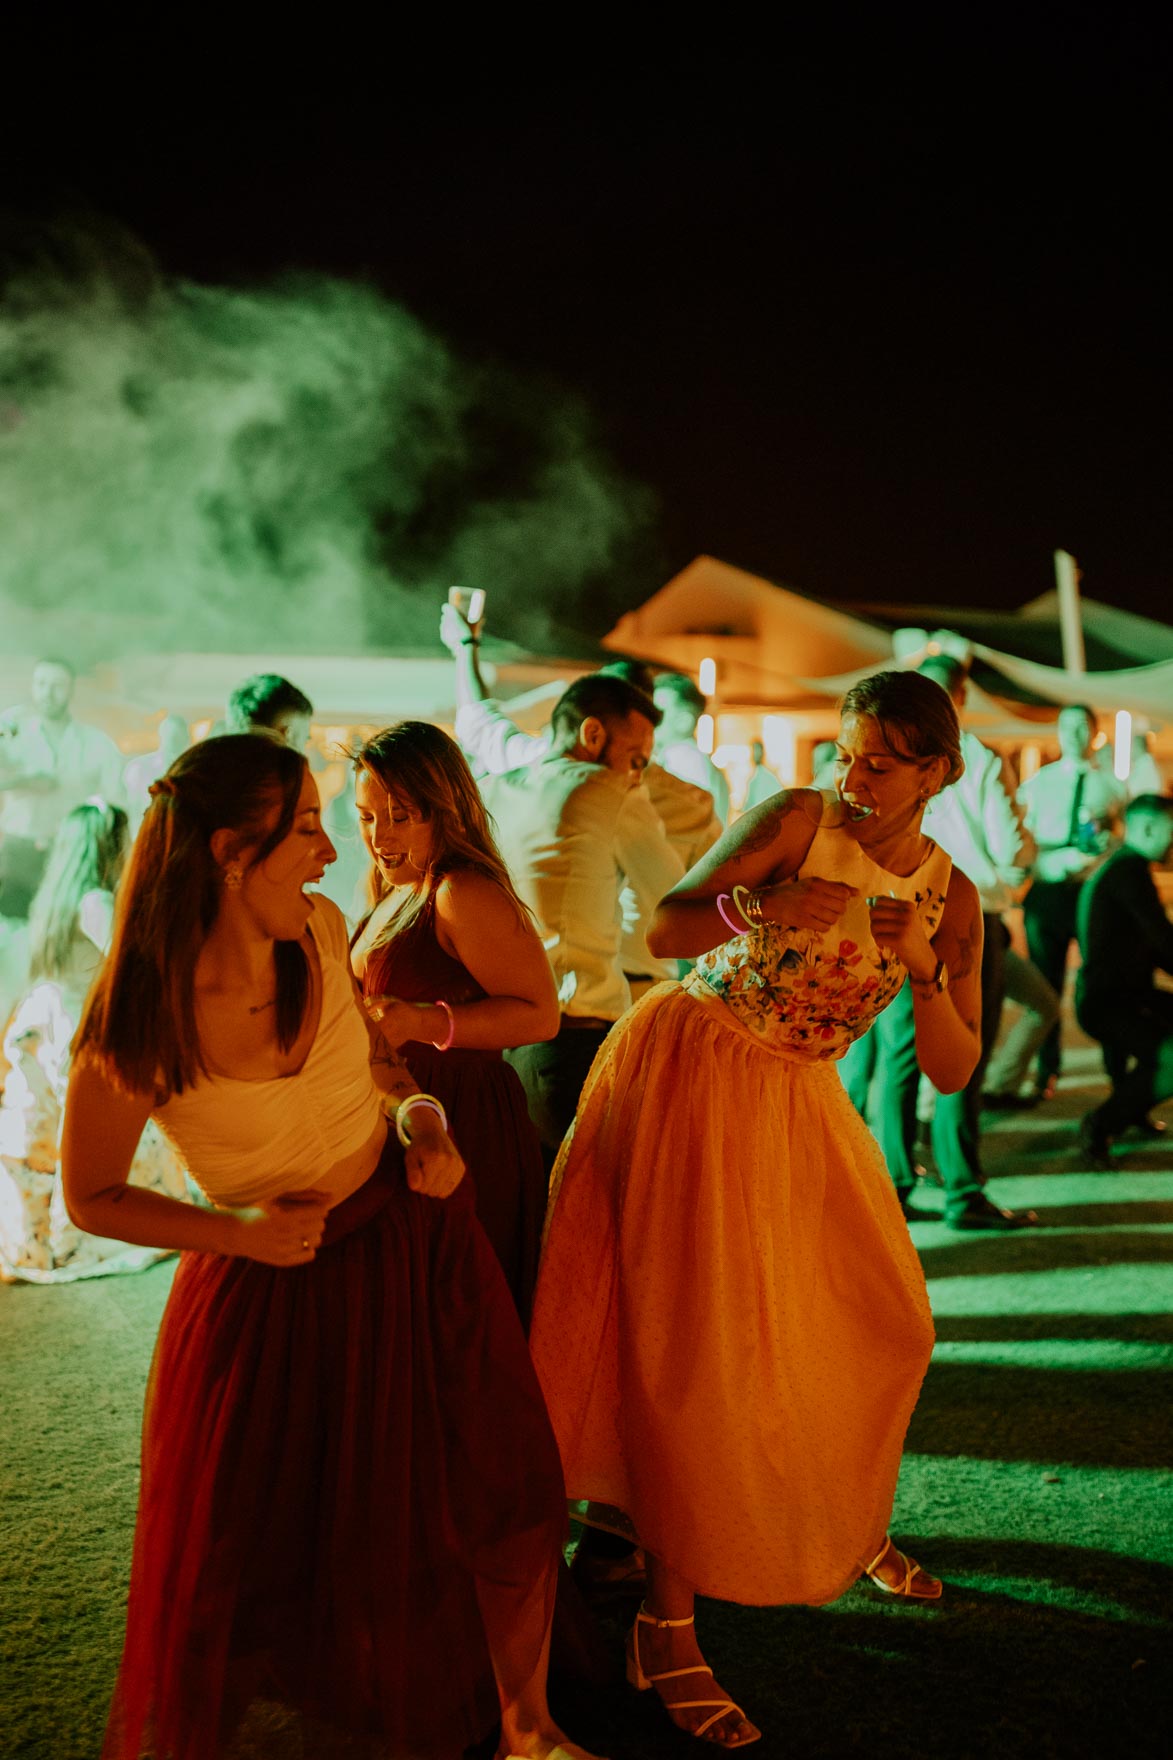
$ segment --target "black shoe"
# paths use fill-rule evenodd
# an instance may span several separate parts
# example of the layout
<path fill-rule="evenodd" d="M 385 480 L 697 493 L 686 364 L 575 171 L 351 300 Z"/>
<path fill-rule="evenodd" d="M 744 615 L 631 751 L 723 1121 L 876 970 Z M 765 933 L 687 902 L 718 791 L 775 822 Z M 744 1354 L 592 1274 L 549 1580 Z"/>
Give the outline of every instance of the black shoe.
<path fill-rule="evenodd" d="M 902 1212 L 907 1222 L 937 1221 L 941 1219 L 939 1212 L 922 1208 L 915 1203 L 912 1192 L 898 1192 Z"/>
<path fill-rule="evenodd" d="M 1035 1090 L 1025 1095 L 1011 1092 L 982 1094 L 980 1102 L 982 1110 L 1008 1112 L 1024 1111 L 1033 1109 L 1040 1103 L 1041 1095 Z"/>
<path fill-rule="evenodd" d="M 998 1207 L 981 1192 L 970 1196 L 961 1210 L 951 1215 L 946 1213 L 945 1220 L 950 1228 L 966 1232 L 988 1231 L 993 1232 L 1005 1232 L 1035 1226 L 1038 1222 L 1037 1213 L 1032 1210 L 1012 1211 Z"/>
<path fill-rule="evenodd" d="M 1108 1171 L 1111 1167 L 1111 1139 L 1098 1122 L 1097 1113 L 1093 1111 L 1082 1118 L 1079 1125 L 1078 1140 L 1080 1153 L 1093 1171 Z"/>

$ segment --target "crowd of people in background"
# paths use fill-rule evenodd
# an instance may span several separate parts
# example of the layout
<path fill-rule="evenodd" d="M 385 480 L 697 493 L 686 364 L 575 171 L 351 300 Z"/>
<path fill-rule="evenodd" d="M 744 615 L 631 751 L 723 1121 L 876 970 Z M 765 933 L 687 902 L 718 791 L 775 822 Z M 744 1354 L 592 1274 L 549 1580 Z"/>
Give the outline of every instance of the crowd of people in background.
<path fill-rule="evenodd" d="M 887 1534 L 903 1439 L 933 1342 L 924 1280 L 909 1231 L 938 1183 L 947 1227 L 974 1236 L 1039 1225 L 990 1199 L 982 1114 L 1048 1105 L 1062 1073 L 1061 999 L 1076 944 L 1078 1024 L 1102 1046 L 1110 1093 L 1080 1124 L 1080 1152 L 1100 1169 L 1125 1131 L 1160 1132 L 1152 1108 L 1173 1095 L 1173 935 L 1153 875 L 1173 851 L 1173 801 L 1147 773 L 1130 792 L 1096 762 L 1094 711 L 1070 704 L 1058 714 L 1059 757 L 1019 784 L 1005 758 L 963 727 L 968 668 L 944 653 L 864 680 L 845 697 L 837 741 L 812 753 L 810 785 L 784 788 L 756 740 L 740 806 L 695 735 L 706 702 L 692 678 L 619 660 L 568 685 L 540 734 L 518 728 L 481 674 L 481 627 L 446 604 L 439 632 L 454 661 L 455 728 L 396 720 L 342 754 L 353 784 L 323 805 L 306 758 L 315 706 L 293 682 L 269 672 L 241 681 L 209 735 L 195 742 L 182 715 L 161 715 L 156 748 L 127 762 L 107 734 L 72 717 L 73 668 L 54 658 L 34 666 L 29 705 L 0 716 L 0 1278 L 45 1283 L 130 1271 L 179 1253 L 144 1421 L 144 1477 L 126 1639 L 106 1753 L 213 1754 L 258 1689 L 418 1752 L 458 1752 L 500 1722 L 502 1755 L 554 1760 L 585 1755 L 551 1720 L 545 1686 L 567 1496 L 583 1528 L 565 1597 L 619 1586 L 643 1597 L 626 1645 L 627 1679 L 657 1692 L 679 1729 L 729 1749 L 760 1733 L 714 1679 L 695 1632 L 695 1594 L 755 1603 L 830 1601 L 861 1575 L 887 1595 L 931 1601 L 943 1586 Z"/>

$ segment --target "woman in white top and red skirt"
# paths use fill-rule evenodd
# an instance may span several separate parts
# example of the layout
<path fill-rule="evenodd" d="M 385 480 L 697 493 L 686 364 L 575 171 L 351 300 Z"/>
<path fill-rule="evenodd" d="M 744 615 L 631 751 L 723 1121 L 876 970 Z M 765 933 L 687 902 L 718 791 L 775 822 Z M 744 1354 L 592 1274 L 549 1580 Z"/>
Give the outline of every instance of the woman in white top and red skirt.
<path fill-rule="evenodd" d="M 565 1511 L 559 1460 L 516 1314 L 441 1113 L 367 1024 L 348 969 L 345 923 L 334 905 L 305 891 L 333 858 L 313 780 L 301 755 L 260 733 L 209 740 L 187 751 L 157 785 L 121 891 L 112 947 L 83 1019 L 67 1106 L 63 1156 L 66 1199 L 75 1222 L 94 1233 L 183 1250 L 152 1364 L 144 1421 L 143 1470 L 125 1643 L 104 1754 L 206 1760 L 229 1742 L 252 1698 L 263 1697 L 417 1754 L 456 1755 L 502 1720 L 501 1752 L 542 1760 L 581 1754 L 552 1723 L 544 1695 L 549 1623 Z M 126 1184 L 142 1125 L 155 1116 L 211 1202 L 207 1210 Z"/>

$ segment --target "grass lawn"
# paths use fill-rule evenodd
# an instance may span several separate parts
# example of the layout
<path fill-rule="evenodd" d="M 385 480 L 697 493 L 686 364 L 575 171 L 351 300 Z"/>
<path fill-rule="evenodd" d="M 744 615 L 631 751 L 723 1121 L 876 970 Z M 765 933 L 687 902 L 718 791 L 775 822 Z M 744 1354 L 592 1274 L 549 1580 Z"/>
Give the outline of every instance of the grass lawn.
<path fill-rule="evenodd" d="M 913 1225 L 936 1311 L 939 1345 L 909 1436 L 893 1527 L 895 1535 L 948 1583 L 939 1605 L 904 1606 L 857 1586 L 829 1608 L 752 1609 L 703 1604 L 703 1642 L 722 1679 L 766 1733 L 754 1754 L 772 1756 L 1162 1756 L 1173 1754 L 1173 1145 L 1131 1145 L 1110 1173 L 1087 1172 L 1079 1162 L 1074 1123 L 1097 1091 L 1094 1054 L 1078 1050 L 1057 1100 L 1039 1111 L 991 1122 L 985 1153 L 995 1199 L 1039 1210 L 1039 1231 L 1003 1237 L 958 1236 L 934 1220 Z M 167 1264 L 139 1275 L 57 1288 L 0 1286 L 0 1750 L 6 1760 L 89 1760 L 98 1753 L 120 1642 L 134 1513 L 139 1416 L 149 1354 L 172 1274 Z M 620 1760 L 700 1752 L 671 1729 L 651 1694 L 637 1697 L 618 1681 L 612 1688 L 560 1684 L 554 1702 L 578 1739 Z M 358 1750 L 323 1732 L 305 1732 L 260 1711 L 239 1749 L 252 1760 L 338 1760 Z M 600 1615 L 616 1663 L 634 1607 L 620 1603 Z"/>

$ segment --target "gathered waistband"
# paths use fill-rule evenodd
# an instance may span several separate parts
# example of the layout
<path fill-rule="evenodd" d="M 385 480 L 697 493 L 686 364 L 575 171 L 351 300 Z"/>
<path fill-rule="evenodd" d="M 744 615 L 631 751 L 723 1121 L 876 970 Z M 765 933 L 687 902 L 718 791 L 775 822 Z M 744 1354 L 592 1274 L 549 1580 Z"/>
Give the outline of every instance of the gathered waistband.
<path fill-rule="evenodd" d="M 821 1057 L 794 1047 L 773 1044 L 746 1026 L 729 1006 L 711 987 L 697 971 L 693 969 L 681 982 L 681 988 L 695 1001 L 703 1005 L 718 1016 L 722 1025 L 737 1033 L 766 1055 L 797 1064 L 812 1070 L 832 1069 L 838 1058 Z"/>

